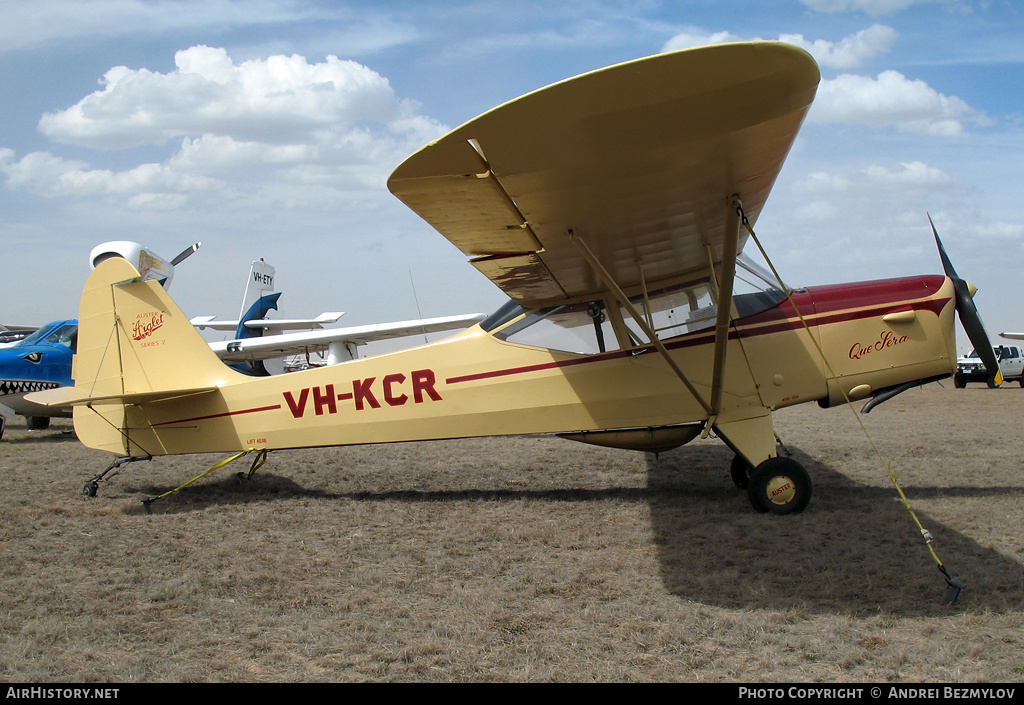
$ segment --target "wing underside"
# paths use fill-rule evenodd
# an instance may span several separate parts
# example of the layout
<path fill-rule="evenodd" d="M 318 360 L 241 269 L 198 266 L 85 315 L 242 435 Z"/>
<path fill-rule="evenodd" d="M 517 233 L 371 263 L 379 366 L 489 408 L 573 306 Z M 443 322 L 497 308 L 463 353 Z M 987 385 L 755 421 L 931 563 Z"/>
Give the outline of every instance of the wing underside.
<path fill-rule="evenodd" d="M 391 191 L 466 254 L 477 268 L 516 301 L 530 306 L 549 305 L 607 290 L 569 235 L 582 239 L 621 288 L 652 287 L 703 271 L 722 259 L 728 208 L 737 195 L 750 222 L 756 221 L 813 99 L 820 75 L 813 59 L 800 48 L 773 41 L 705 47 L 658 55 L 585 74 L 530 93 L 479 116 L 412 155 L 393 172 L 388 183 Z"/>

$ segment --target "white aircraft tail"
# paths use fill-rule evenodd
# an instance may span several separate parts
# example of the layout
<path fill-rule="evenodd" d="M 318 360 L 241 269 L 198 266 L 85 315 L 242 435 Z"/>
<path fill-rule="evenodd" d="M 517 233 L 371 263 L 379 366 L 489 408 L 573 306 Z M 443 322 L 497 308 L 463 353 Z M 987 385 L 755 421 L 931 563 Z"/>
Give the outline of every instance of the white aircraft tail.
<path fill-rule="evenodd" d="M 275 288 L 274 284 L 275 268 L 262 259 L 252 262 L 249 278 L 246 287 L 238 319 L 239 324 L 235 337 L 240 339 L 260 334 L 249 331 L 244 328 L 244 322 L 264 318 L 269 310 L 276 310 L 278 296 L 274 296 Z"/>

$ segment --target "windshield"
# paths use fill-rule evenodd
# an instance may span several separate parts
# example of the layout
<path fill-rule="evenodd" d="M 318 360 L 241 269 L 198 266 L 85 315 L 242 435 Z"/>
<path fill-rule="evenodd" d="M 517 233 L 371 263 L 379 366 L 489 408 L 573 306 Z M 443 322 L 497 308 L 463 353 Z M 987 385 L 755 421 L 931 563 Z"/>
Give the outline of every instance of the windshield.
<path fill-rule="evenodd" d="M 41 328 L 22 340 L 18 345 L 30 345 L 43 343 L 54 344 L 60 344 L 74 350 L 78 327 L 76 323 L 65 323 L 61 325 Z"/>

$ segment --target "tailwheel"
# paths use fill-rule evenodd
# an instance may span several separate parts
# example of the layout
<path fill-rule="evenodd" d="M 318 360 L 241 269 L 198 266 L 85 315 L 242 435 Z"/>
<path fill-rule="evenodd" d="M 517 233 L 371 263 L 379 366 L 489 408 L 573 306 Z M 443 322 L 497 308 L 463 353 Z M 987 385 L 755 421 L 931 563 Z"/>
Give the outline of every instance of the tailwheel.
<path fill-rule="evenodd" d="M 737 488 L 746 490 L 749 484 L 749 479 L 753 469 L 751 465 L 738 454 L 733 457 L 730 469 L 732 479 Z"/>
<path fill-rule="evenodd" d="M 751 474 L 747 488 L 749 498 L 755 509 L 763 513 L 782 514 L 800 513 L 808 506 L 812 492 L 812 484 L 809 474 L 800 464 L 788 457 L 774 457 L 766 460 L 757 466 Z"/>

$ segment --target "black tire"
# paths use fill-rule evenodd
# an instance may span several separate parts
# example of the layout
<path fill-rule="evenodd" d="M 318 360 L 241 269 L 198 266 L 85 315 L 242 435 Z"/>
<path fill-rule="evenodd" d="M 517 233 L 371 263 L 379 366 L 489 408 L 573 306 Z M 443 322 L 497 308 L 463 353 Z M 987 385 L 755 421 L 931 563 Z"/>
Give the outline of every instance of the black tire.
<path fill-rule="evenodd" d="M 30 416 L 26 418 L 26 423 L 29 430 L 45 430 L 49 427 L 51 419 L 45 416 Z"/>
<path fill-rule="evenodd" d="M 751 473 L 747 490 L 749 499 L 758 512 L 784 515 L 798 513 L 806 508 L 810 500 L 812 492 L 812 484 L 809 474 L 798 462 L 786 457 L 773 457 L 759 464 Z"/>
<path fill-rule="evenodd" d="M 966 387 L 966 383 L 963 377 L 958 373 L 954 375 L 954 386 L 958 389 L 962 389 Z"/>
<path fill-rule="evenodd" d="M 732 479 L 737 488 L 742 489 L 748 489 L 750 475 L 753 470 L 752 466 L 748 463 L 742 457 L 737 454 L 733 458 L 730 469 Z"/>

